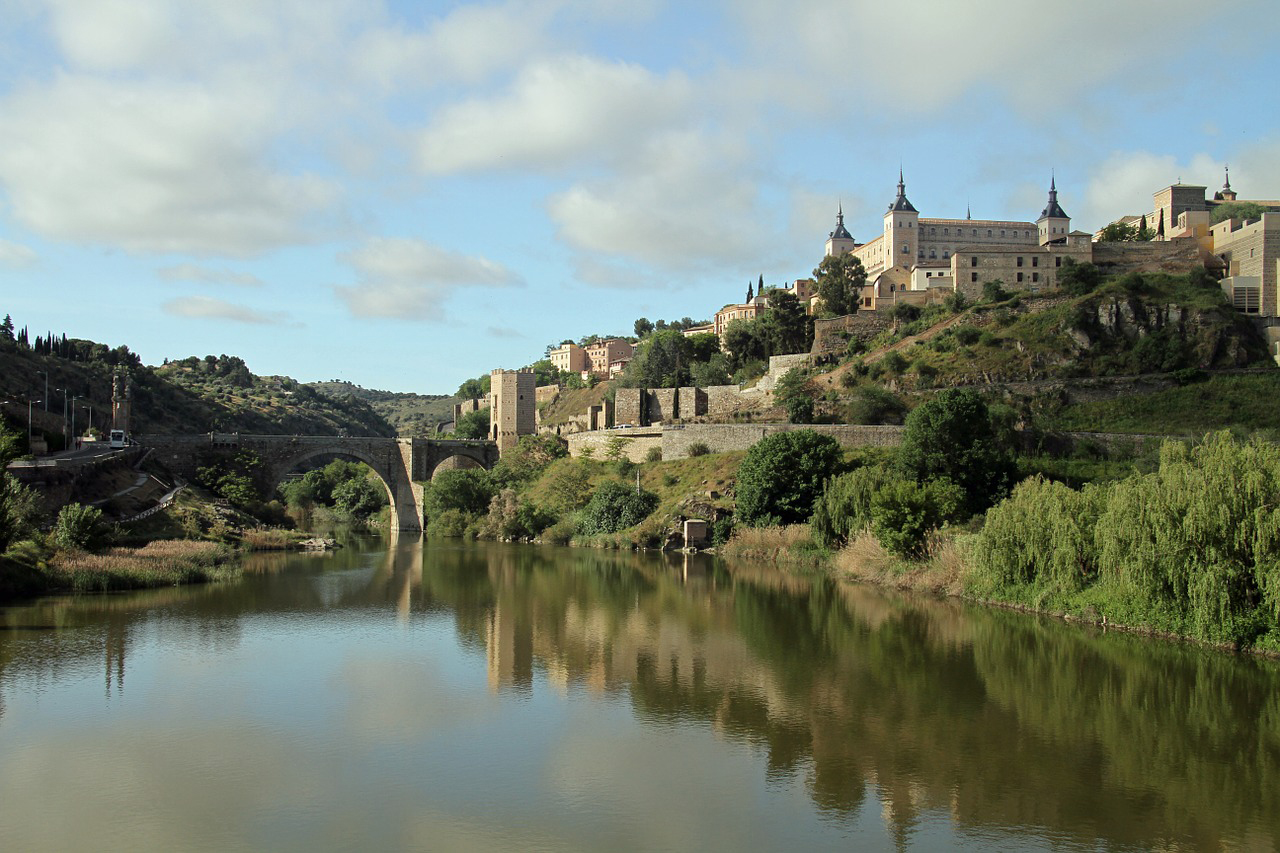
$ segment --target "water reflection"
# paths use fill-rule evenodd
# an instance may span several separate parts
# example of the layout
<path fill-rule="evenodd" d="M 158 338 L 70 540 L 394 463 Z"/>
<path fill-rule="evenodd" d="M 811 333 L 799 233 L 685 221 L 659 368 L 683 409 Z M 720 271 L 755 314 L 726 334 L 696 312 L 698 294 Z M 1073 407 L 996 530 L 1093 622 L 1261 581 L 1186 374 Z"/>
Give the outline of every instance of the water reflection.
<path fill-rule="evenodd" d="M 946 827 L 944 846 L 1022 846 L 1033 836 L 1040 846 L 1274 849 L 1278 834 L 1273 804 L 1280 801 L 1280 683 L 1276 665 L 1122 635 L 1099 635 L 1057 622 L 740 566 L 730 569 L 709 559 L 501 545 L 439 545 L 405 537 L 317 556 L 262 555 L 249 560 L 244 583 L 112 597 L 50 599 L 0 613 L 0 703 L 7 685 L 49 682 L 86 668 L 103 672 L 107 698 L 127 696 L 131 644 L 140 631 L 166 647 L 232 652 L 266 616 L 326 637 L 349 624 L 395 624 L 407 633 L 428 618 L 448 620 L 456 642 L 480 666 L 490 697 L 624 703 L 644 725 L 678 740 L 686 730 L 709 730 L 762 756 L 765 788 L 775 792 L 799 785 L 819 812 L 846 828 L 873 816 L 897 847 L 923 843 Z M 443 675 L 426 663 L 362 661 L 335 674 L 351 694 L 369 699 L 346 710 L 360 715 L 355 731 L 394 732 L 398 742 L 413 742 L 422 724 L 493 718 L 477 701 L 431 689 Z M 608 781 L 561 783 L 582 798 Z M 646 756 L 631 756 L 639 773 Z"/>

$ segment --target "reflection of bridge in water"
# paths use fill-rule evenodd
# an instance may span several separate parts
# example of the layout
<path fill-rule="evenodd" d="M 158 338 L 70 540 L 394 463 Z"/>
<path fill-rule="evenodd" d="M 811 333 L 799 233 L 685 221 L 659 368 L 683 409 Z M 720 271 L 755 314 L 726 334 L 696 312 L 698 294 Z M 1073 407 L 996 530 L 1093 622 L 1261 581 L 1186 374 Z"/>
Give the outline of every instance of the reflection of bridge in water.
<path fill-rule="evenodd" d="M 373 437 L 254 435 L 234 433 L 208 433 L 197 435 L 142 435 L 134 437 L 138 443 L 154 451 L 155 459 L 180 476 L 194 479 L 198 468 L 216 464 L 246 450 L 253 453 L 263 462 L 265 475 L 274 486 L 288 474 L 316 458 L 338 456 L 354 459 L 366 464 L 382 479 L 389 492 L 394 528 L 406 531 L 421 531 L 423 522 L 422 483 L 430 480 L 441 463 L 449 459 L 461 460 L 462 464 L 490 468 L 497 462 L 499 454 L 496 444 L 490 441 L 446 440 L 421 438 L 405 439 Z"/>

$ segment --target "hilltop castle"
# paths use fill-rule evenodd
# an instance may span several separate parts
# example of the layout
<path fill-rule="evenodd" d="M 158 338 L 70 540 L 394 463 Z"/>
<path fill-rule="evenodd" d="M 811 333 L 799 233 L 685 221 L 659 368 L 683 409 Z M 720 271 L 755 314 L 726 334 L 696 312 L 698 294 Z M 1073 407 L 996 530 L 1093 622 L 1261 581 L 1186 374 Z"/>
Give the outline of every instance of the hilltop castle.
<path fill-rule="evenodd" d="M 844 226 L 842 208 L 838 208 L 836 227 L 827 238 L 824 254 L 830 256 L 852 252 L 866 268 L 868 284 L 863 296 L 863 307 L 875 309 L 879 300 L 924 302 L 929 291 L 960 291 L 970 298 L 981 294 L 983 284 L 997 279 L 1016 289 L 1036 291 L 1056 286 L 1055 271 L 1061 268 L 1064 258 L 1091 260 L 1091 234 L 1071 230 L 1069 217 L 1057 200 L 1056 180 L 1051 179 L 1047 202 L 1037 221 L 975 220 L 967 213 L 964 219 L 924 218 L 905 196 L 905 180 L 900 169 L 897 193 L 883 217 L 883 232 L 866 243 L 858 243 Z"/>

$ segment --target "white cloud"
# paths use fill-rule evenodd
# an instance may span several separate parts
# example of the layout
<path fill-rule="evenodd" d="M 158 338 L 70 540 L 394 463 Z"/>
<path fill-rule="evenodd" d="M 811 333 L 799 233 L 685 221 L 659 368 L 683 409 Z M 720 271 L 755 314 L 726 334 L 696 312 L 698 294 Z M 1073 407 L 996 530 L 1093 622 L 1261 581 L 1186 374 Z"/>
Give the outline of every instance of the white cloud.
<path fill-rule="evenodd" d="M 431 175 L 487 169 L 558 168 L 588 160 L 621 159 L 654 133 L 683 121 L 694 104 L 693 88 L 682 74 L 661 77 L 637 65 L 570 55 L 541 61 L 525 69 L 505 96 L 488 100 L 476 99 L 443 108 L 419 138 L 418 160 L 421 170 Z"/>
<path fill-rule="evenodd" d="M 964 3 L 890 3 L 813 0 L 800 4 L 785 4 L 770 0 L 739 0 L 725 6 L 743 29 L 756 50 L 755 65 L 775 66 L 776 75 L 795 71 L 811 85 L 795 90 L 808 99 L 815 91 L 824 94 L 827 104 L 847 105 L 855 95 L 860 105 L 894 113 L 923 113 L 947 104 L 968 91 L 984 87 L 1003 93 L 1028 112 L 1059 112 L 1097 85 L 1125 74 L 1132 89 L 1144 88 L 1160 74 L 1186 72 L 1185 52 L 1172 48 L 1176 44 L 1199 45 L 1211 23 L 1215 41 L 1224 42 L 1248 33 L 1248 21 L 1272 18 L 1275 12 L 1267 0 L 1236 0 L 1234 12 L 1223 4 L 1206 5 L 1198 0 L 1168 0 L 1156 13 L 1146 4 L 1116 4 L 1107 0 L 1079 0 L 1067 10 L 1022 0 L 970 0 Z M 788 45 L 782 66 L 776 62 L 778 44 Z"/>
<path fill-rule="evenodd" d="M 162 280 L 173 282 L 189 282 L 203 284 L 222 285 L 226 284 L 242 287 L 260 287 L 265 283 L 257 276 L 250 273 L 238 273 L 223 269 L 216 269 L 190 263 L 163 267 L 156 272 Z"/>
<path fill-rule="evenodd" d="M 0 238 L 0 265 L 16 267 L 32 265 L 37 259 L 37 252 L 24 245 Z"/>
<path fill-rule="evenodd" d="M 751 152 L 739 144 L 725 140 L 713 140 L 697 133 L 675 133 L 653 142 L 625 173 L 582 183 L 552 197 L 547 206 L 563 240 L 578 250 L 628 259 L 672 272 L 739 262 L 758 247 L 767 219 L 748 168 Z"/>
<path fill-rule="evenodd" d="M 205 296 L 188 296 L 169 301 L 162 306 L 164 313 L 174 316 L 190 318 L 226 320 L 251 325 L 281 325 L 290 323 L 288 316 L 281 312 L 259 312 L 248 307 Z"/>
<path fill-rule="evenodd" d="M 1153 206 L 1153 193 L 1159 189 L 1180 181 L 1187 184 L 1204 184 L 1211 190 L 1216 189 L 1215 176 L 1221 177 L 1223 164 L 1207 154 L 1197 154 L 1188 162 L 1180 162 L 1173 156 L 1142 151 L 1114 152 L 1093 172 L 1084 192 L 1083 203 L 1074 211 L 1063 197 L 1062 204 L 1073 217 L 1073 228 L 1096 230 L 1122 216 L 1149 213 Z"/>
<path fill-rule="evenodd" d="M 359 283 L 351 287 L 336 286 L 335 291 L 353 315 L 367 317 L 439 319 L 443 316 L 443 305 L 457 287 L 506 287 L 522 284 L 520 277 L 499 263 L 446 250 L 413 238 L 373 238 L 359 249 L 340 255 L 339 260 L 353 268 L 360 277 Z"/>
<path fill-rule="evenodd" d="M 14 217 L 32 230 L 58 239 L 114 245 L 136 252 L 184 252 L 219 255 L 249 255 L 309 239 L 308 220 L 328 214 L 338 199 L 335 185 L 314 175 L 274 172 L 265 162 L 275 123 L 273 102 L 248 91 L 227 93 L 192 84 L 122 84 L 63 74 L 47 85 L 23 89 L 0 104 L 0 182 L 7 190 Z"/>

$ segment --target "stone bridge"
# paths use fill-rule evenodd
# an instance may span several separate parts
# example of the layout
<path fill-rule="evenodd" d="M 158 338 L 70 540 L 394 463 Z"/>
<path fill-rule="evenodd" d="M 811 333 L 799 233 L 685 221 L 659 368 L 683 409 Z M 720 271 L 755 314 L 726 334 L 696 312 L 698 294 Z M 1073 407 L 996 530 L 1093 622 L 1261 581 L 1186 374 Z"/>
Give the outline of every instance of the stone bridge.
<path fill-rule="evenodd" d="M 266 477 L 272 485 L 278 484 L 289 473 L 318 457 L 340 456 L 364 462 L 380 477 L 388 489 L 394 527 L 400 530 L 421 532 L 423 523 L 422 482 L 429 481 L 440 463 L 449 458 L 462 458 L 488 470 L 498 461 L 498 445 L 489 441 L 320 436 L 251 435 L 235 433 L 209 433 L 197 435 L 136 435 L 133 440 L 152 451 L 155 459 L 176 474 L 194 480 L 198 468 L 229 458 L 242 451 L 251 451 L 264 463 Z"/>

